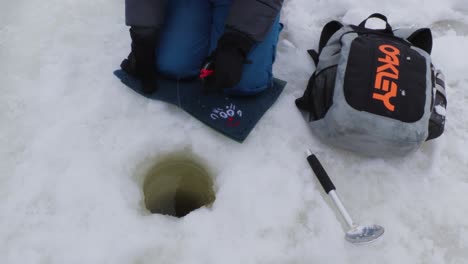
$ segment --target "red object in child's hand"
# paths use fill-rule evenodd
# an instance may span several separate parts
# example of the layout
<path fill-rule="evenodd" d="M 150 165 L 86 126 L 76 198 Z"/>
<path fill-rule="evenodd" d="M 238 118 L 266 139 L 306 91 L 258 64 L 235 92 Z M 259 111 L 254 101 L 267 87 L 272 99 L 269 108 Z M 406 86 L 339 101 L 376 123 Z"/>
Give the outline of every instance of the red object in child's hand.
<path fill-rule="evenodd" d="M 203 80 L 207 78 L 208 77 L 213 75 L 215 71 L 214 70 L 212 67 L 212 62 L 210 61 L 208 61 L 203 67 L 200 71 L 200 73 L 199 78 Z"/>
<path fill-rule="evenodd" d="M 214 70 L 209 70 L 211 69 L 202 68 L 204 69 L 201 69 L 199 77 L 202 79 L 204 79 L 214 74 Z"/>

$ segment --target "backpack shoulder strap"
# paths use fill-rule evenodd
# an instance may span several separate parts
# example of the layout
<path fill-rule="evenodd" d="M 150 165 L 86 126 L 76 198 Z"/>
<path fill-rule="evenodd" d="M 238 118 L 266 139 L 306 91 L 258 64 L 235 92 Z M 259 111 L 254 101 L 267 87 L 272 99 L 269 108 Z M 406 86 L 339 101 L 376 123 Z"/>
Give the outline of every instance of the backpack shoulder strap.
<path fill-rule="evenodd" d="M 315 65 L 319 65 L 318 64 L 319 55 L 317 51 L 313 49 L 307 51 L 309 55 L 310 55 L 313 60 L 315 64 Z"/>
<path fill-rule="evenodd" d="M 331 21 L 326 24 L 323 28 L 321 34 L 319 42 L 319 47 L 318 52 L 312 49 L 307 51 L 309 55 L 310 55 L 314 62 L 317 67 L 319 61 L 319 57 L 320 53 L 334 34 L 340 30 L 344 25 L 337 21 Z M 295 102 L 297 107 L 302 110 L 310 112 L 310 120 L 317 120 L 318 116 L 316 112 L 316 109 L 313 96 L 312 95 L 313 84 L 315 79 L 315 72 L 309 80 L 308 85 L 302 97 L 295 100 Z"/>
<path fill-rule="evenodd" d="M 320 53 L 332 36 L 344 26 L 341 22 L 337 21 L 330 21 L 332 22 L 328 22 L 324 27 L 322 31 L 319 43 L 319 48 L 318 53 Z"/>
<path fill-rule="evenodd" d="M 331 21 L 326 24 L 323 28 L 321 34 L 319 42 L 319 47 L 318 51 L 313 49 L 311 49 L 307 51 L 313 60 L 316 66 L 318 65 L 319 57 L 320 53 L 325 46 L 333 35 L 344 26 L 343 24 L 337 21 Z"/>
<path fill-rule="evenodd" d="M 423 28 L 415 30 L 413 29 L 406 28 L 402 28 L 400 29 L 396 29 L 394 32 L 395 36 L 405 39 L 415 46 L 422 49 L 428 53 L 429 54 L 431 54 L 432 50 L 433 42 L 432 33 L 430 29 L 428 28 Z"/>

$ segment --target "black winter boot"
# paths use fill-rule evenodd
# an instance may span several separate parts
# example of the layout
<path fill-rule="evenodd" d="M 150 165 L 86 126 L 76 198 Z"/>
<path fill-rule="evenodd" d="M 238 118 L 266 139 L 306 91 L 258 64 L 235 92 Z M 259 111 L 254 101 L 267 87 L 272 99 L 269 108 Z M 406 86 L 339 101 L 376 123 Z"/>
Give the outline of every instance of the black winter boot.
<path fill-rule="evenodd" d="M 143 92 L 146 94 L 150 94 L 156 91 L 158 87 L 157 78 L 158 80 L 156 65 L 156 48 L 159 36 L 158 28 L 144 27 L 130 27 L 130 35 L 132 40 L 131 47 L 131 51 L 127 59 L 122 60 L 121 67 L 122 69 L 129 74 L 141 80 Z"/>

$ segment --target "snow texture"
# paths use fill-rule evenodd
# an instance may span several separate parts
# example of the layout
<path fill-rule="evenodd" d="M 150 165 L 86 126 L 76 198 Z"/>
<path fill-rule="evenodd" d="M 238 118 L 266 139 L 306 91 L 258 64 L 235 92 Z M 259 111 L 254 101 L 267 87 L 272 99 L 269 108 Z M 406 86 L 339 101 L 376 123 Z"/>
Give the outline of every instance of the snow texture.
<path fill-rule="evenodd" d="M 434 108 L 437 114 L 441 116 L 446 116 L 446 108 L 442 105 L 436 105 Z"/>
<path fill-rule="evenodd" d="M 67 0 L 18 0 L 1 2 L 0 15 L 0 263 L 5 264 L 95 264 L 129 264 L 170 263 L 217 264 L 355 263 L 462 264 L 468 259 L 468 207 L 465 200 L 468 196 L 468 76 L 466 72 L 468 57 L 468 2 L 464 0 L 395 0 L 391 1 L 311 0 L 286 0 L 282 18 L 285 26 L 279 45 L 275 74 L 289 83 L 279 100 L 262 119 L 243 145 L 222 136 L 173 106 L 161 102 L 148 100 L 129 91 L 112 74 L 129 50 L 129 36 L 124 21 L 124 1 L 99 0 L 89 1 Z M 427 143 L 415 153 L 394 159 L 370 159 L 324 145 L 311 132 L 293 102 L 301 95 L 313 70 L 313 65 L 305 50 L 317 47 L 322 26 L 332 18 L 356 24 L 375 11 L 385 13 L 395 27 L 432 27 L 435 38 L 433 60 L 446 74 L 448 101 L 446 132 L 441 138 Z M 159 155 L 178 150 L 190 151 L 205 159 L 215 173 L 217 199 L 212 207 L 198 210 L 179 220 L 168 216 L 151 215 L 144 209 L 142 193 L 143 173 Z M 320 159 L 337 186 L 344 203 L 357 222 L 364 220 L 384 226 L 386 231 L 382 239 L 373 244 L 357 247 L 344 240 L 345 225 L 314 177 L 305 159 L 305 148 L 311 148 Z"/>

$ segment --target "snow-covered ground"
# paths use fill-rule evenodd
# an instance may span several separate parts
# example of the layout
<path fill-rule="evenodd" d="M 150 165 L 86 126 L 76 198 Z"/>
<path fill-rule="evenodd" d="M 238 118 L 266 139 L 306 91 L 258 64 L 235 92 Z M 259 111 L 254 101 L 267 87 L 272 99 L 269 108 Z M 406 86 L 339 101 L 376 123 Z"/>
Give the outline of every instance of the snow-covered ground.
<path fill-rule="evenodd" d="M 124 1 L 100 0 L 87 1 L 69 0 L 3 0 L 0 9 L 0 264 L 165 263 L 234 263 L 278 264 L 293 263 L 389 263 L 468 263 L 468 114 L 468 52 L 468 2 L 464 0 L 402 0 L 384 1 L 362 0 L 288 0 L 283 10 L 284 30 L 280 41 L 275 71 L 277 76 L 288 81 L 287 89 L 243 144 L 236 143 L 213 131 L 175 107 L 138 96 L 126 89 L 112 74 L 129 50 L 129 37 L 124 22 Z M 446 132 L 441 138 L 426 144 L 414 154 L 396 159 L 369 159 L 323 145 L 310 131 L 292 101 L 302 94 L 313 68 L 305 50 L 316 47 L 322 26 L 329 20 L 340 19 L 347 23 L 357 23 L 375 11 L 386 13 L 394 26 L 432 27 L 435 38 L 433 57 L 436 64 L 444 70 L 448 85 L 448 104 Z M 142 173 L 158 155 L 184 149 L 203 157 L 215 172 L 217 199 L 212 208 L 199 209 L 182 219 L 150 214 L 143 207 Z M 320 158 L 334 180 L 350 212 L 356 219 L 381 224 L 387 229 L 384 237 L 376 243 L 357 247 L 343 240 L 344 225 L 311 173 L 303 152 L 309 146 Z"/>

